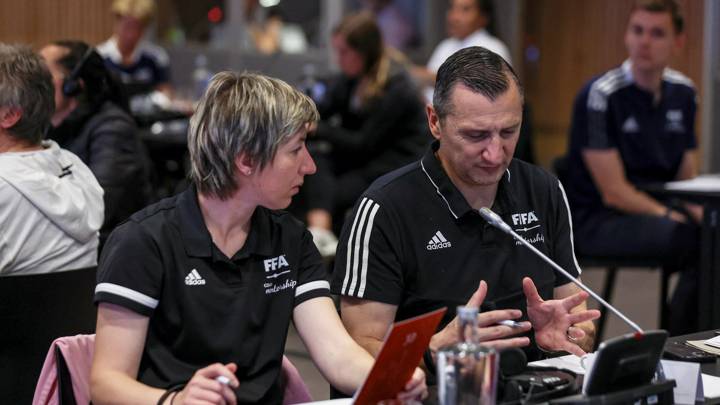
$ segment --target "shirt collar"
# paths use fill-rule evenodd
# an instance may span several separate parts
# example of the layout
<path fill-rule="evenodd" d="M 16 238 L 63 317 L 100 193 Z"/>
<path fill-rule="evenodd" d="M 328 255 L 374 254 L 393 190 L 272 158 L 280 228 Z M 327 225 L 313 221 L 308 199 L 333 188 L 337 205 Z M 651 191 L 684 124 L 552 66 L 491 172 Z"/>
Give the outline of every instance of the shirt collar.
<path fill-rule="evenodd" d="M 106 57 L 110 59 L 114 63 L 118 65 L 122 65 L 123 59 L 118 47 L 117 38 L 114 34 L 107 42 L 109 46 L 105 48 L 106 53 Z M 136 45 L 132 52 L 130 59 L 132 65 L 138 62 L 145 47 L 145 42 L 142 38 Z"/>
<path fill-rule="evenodd" d="M 436 154 L 440 144 L 436 139 L 432 144 L 423 157 L 420 163 L 423 171 L 428 180 L 435 189 L 437 193 L 447 207 L 452 216 L 457 220 L 469 214 L 477 214 L 477 211 L 472 208 L 468 203 L 465 198 L 448 176 Z M 500 180 L 496 197 L 492 207 L 492 210 L 499 214 L 509 212 L 512 208 L 512 194 L 510 185 L 511 177 L 511 172 L 509 167 Z"/>
<path fill-rule="evenodd" d="M 192 186 L 178 196 L 177 212 L 180 232 L 188 256 L 199 257 L 213 257 L 213 243 L 212 238 L 204 222 L 198 201 L 196 188 Z M 272 229 L 271 218 L 266 208 L 258 207 L 254 211 L 251 221 L 250 231 L 243 247 L 233 256 L 232 260 L 237 260 L 249 257 L 252 255 L 271 256 L 272 252 Z"/>

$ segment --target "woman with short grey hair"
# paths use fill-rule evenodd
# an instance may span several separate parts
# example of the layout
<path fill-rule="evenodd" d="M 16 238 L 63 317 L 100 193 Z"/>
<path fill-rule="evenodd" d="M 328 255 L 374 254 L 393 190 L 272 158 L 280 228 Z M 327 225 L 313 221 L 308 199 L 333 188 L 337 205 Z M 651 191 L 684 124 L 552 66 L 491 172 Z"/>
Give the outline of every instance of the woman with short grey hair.
<path fill-rule="evenodd" d="M 214 76 L 192 119 L 189 134 L 192 185 L 187 191 L 149 207 L 135 215 L 111 234 L 100 260 L 95 300 L 99 303 L 95 353 L 91 377 L 93 403 L 224 404 L 246 403 L 279 404 L 283 399 L 281 365 L 287 328 L 291 319 L 321 372 L 333 385 L 350 394 L 359 387 L 372 366 L 373 358 L 346 333 L 333 304 L 322 260 L 304 226 L 288 214 L 277 210 L 287 207 L 306 177 L 317 170 L 304 142 L 319 116 L 311 100 L 284 82 L 257 74 L 222 72 Z M 401 400 L 425 396 L 424 375 L 418 369 L 400 396 Z"/>

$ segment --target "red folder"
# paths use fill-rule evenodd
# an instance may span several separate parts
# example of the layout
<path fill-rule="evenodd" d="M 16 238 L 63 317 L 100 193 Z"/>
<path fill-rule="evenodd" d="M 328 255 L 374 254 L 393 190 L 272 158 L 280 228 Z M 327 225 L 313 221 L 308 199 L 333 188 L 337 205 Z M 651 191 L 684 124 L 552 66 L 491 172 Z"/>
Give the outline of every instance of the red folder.
<path fill-rule="evenodd" d="M 372 369 L 357 394 L 353 403 L 357 405 L 375 405 L 382 400 L 394 399 L 401 392 L 419 364 L 424 352 L 428 346 L 430 340 L 447 309 L 443 308 L 419 316 L 395 323 L 390 329 Z"/>

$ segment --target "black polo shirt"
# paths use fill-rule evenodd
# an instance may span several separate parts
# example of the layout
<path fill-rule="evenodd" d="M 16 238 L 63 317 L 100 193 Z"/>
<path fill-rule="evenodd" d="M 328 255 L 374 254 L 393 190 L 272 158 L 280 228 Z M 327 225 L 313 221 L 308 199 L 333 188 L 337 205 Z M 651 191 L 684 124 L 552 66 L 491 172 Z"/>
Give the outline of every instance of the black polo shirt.
<path fill-rule="evenodd" d="M 488 283 L 487 307 L 526 309 L 525 298 L 522 289 L 522 277 L 532 277 L 543 299 L 553 298 L 553 288 L 570 282 L 525 247 L 520 245 L 509 236 L 487 224 L 468 203 L 446 174 L 434 153 L 440 145 L 436 142 L 420 161 L 390 173 L 377 180 L 362 196 L 354 209 L 353 218 L 347 221 L 340 238 L 331 289 L 336 294 L 386 303 L 398 306 L 396 320 L 406 319 L 440 307 L 449 307 L 441 328 L 455 316 L 455 306 L 466 304 L 482 279 Z M 500 182 L 496 199 L 492 208 L 517 232 L 571 273 L 577 275 L 581 272 L 574 256 L 569 211 L 562 187 L 557 179 L 542 169 L 514 159 Z"/>
<path fill-rule="evenodd" d="M 279 381 L 283 351 L 288 327 L 295 306 L 309 299 L 329 295 L 329 286 L 321 258 L 304 226 L 288 214 L 258 207 L 253 215 L 250 232 L 244 247 L 231 258 L 227 257 L 214 245 L 202 217 L 195 192 L 192 188 L 174 197 L 166 199 L 135 214 L 111 234 L 100 257 L 95 301 L 117 304 L 150 318 L 146 342 L 138 373 L 138 380 L 148 385 L 162 388 L 189 381 L 196 370 L 215 362 L 236 362 L 240 386 L 236 393 L 240 403 L 281 403 L 282 397 Z"/>

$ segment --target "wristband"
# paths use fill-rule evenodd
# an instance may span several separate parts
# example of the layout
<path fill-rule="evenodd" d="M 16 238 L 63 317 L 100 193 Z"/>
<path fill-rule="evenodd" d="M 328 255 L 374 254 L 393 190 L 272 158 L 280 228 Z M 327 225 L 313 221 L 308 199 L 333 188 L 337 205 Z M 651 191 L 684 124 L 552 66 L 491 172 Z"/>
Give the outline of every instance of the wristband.
<path fill-rule="evenodd" d="M 181 391 L 185 386 L 185 384 L 177 384 L 173 386 L 172 386 L 165 391 L 158 400 L 156 405 L 163 405 L 166 400 L 170 395 L 174 393 L 177 394 L 177 392 Z M 172 401 L 171 404 L 172 405 Z"/>
<path fill-rule="evenodd" d="M 425 365 L 427 372 L 433 376 L 437 375 L 436 374 L 436 365 L 433 359 L 432 354 L 432 353 L 429 347 L 428 347 L 423 354 L 423 360 L 425 364 Z"/>

